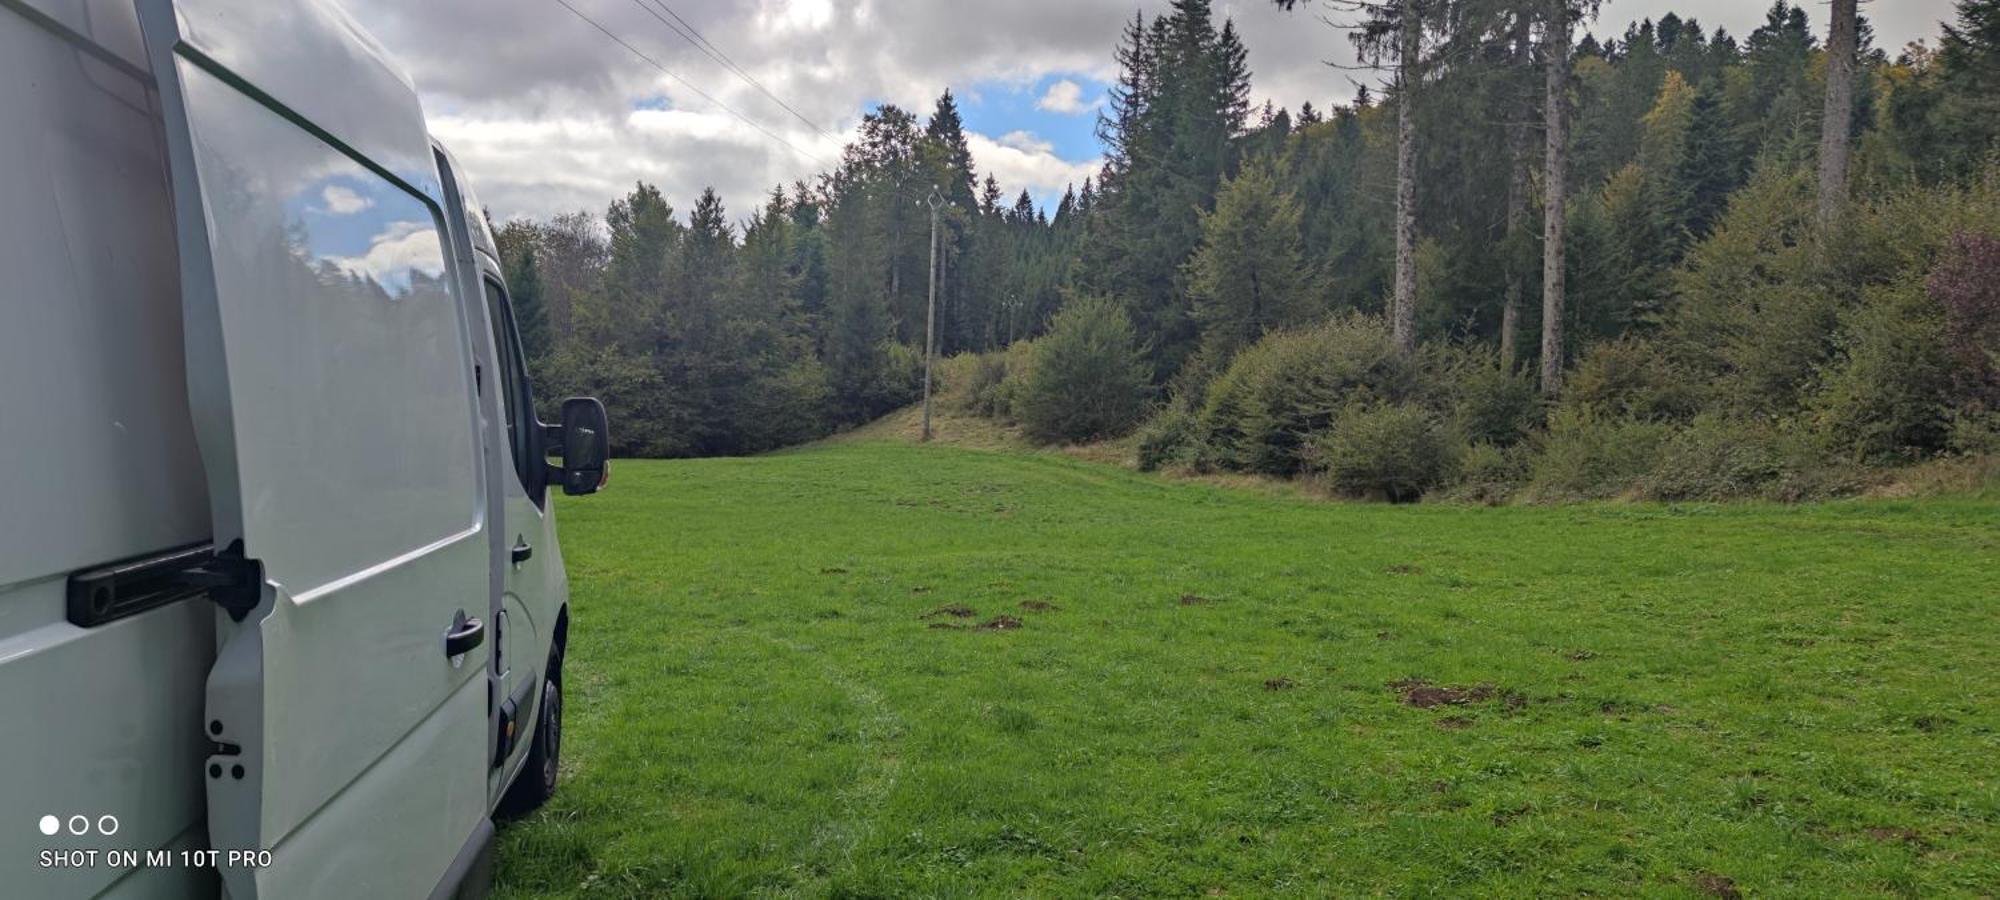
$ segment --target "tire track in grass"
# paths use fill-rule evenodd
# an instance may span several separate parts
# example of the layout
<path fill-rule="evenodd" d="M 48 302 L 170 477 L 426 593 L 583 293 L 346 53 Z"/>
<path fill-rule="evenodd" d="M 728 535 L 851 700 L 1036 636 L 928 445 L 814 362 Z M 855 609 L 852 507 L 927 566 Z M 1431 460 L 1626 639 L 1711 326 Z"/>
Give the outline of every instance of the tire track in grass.
<path fill-rule="evenodd" d="M 902 758 L 897 750 L 903 735 L 903 721 L 875 689 L 845 674 L 821 648 L 759 632 L 758 637 L 789 652 L 793 658 L 816 658 L 823 678 L 867 711 L 856 728 L 856 745 L 863 761 L 851 787 L 841 792 L 842 818 L 822 824 L 816 830 L 810 847 L 811 853 L 837 859 L 850 869 L 855 868 L 857 848 L 876 832 L 887 797 L 899 782 Z"/>

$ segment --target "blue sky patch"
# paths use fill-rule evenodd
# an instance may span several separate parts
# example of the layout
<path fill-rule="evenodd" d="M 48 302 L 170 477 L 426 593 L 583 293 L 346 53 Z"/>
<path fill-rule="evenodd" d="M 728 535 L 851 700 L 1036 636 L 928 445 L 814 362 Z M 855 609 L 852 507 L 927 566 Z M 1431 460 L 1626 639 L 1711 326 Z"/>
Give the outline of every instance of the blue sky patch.
<path fill-rule="evenodd" d="M 999 139 L 1012 132 L 1024 131 L 1051 145 L 1055 154 L 1066 161 L 1078 162 L 1094 159 L 1102 154 L 1102 148 L 1095 135 L 1098 105 L 1106 95 L 1109 85 L 1084 75 L 1065 73 L 1050 73 L 1029 84 L 1001 81 L 985 81 L 956 92 L 966 128 Z M 1078 86 L 1078 100 L 1086 109 L 1078 114 L 1067 114 L 1039 108 L 1038 104 L 1057 83 L 1068 80 Z"/>

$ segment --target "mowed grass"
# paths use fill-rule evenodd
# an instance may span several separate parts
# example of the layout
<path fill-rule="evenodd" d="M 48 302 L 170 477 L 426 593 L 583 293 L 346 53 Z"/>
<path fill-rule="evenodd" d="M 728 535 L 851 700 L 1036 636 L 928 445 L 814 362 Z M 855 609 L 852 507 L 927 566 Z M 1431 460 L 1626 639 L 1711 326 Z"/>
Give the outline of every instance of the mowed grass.
<path fill-rule="evenodd" d="M 848 442 L 757 459 L 619 463 L 607 493 L 559 506 L 573 593 L 564 784 L 546 809 L 501 829 L 501 896 L 1321 896 L 1353 893 L 1527 895 L 1994 895 L 2000 876 L 2000 504 L 1974 501 L 1860 502 L 1823 506 L 1477 508 L 1348 505 L 1168 480 L 1053 455 Z M 1005 615 L 1021 628 L 932 627 L 983 624 Z M 956 604 L 977 615 L 926 614 Z"/>

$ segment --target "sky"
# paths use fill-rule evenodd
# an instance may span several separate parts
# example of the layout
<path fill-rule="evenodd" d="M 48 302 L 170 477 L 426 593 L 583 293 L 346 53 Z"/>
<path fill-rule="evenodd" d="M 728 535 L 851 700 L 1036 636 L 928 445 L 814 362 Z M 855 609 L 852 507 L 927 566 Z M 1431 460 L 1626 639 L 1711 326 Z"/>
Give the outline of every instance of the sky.
<path fill-rule="evenodd" d="M 641 180 L 657 185 L 683 215 L 704 187 L 715 187 L 737 222 L 749 216 L 773 187 L 833 169 L 865 112 L 891 102 L 926 116 L 947 87 L 957 96 L 979 176 L 994 175 L 1009 198 L 1025 190 L 1045 206 L 1096 171 L 1103 159 L 1094 124 L 1116 70 L 1113 55 L 1121 30 L 1138 11 L 1151 17 L 1169 5 L 1165 0 L 337 0 L 411 72 L 433 130 L 452 150 L 496 220 L 583 210 L 597 214 Z M 1353 60 L 1350 43 L 1315 10 L 1284 11 L 1269 0 L 1216 0 L 1216 14 L 1235 21 L 1248 50 L 1255 104 L 1326 106 L 1347 100 L 1364 74 L 1325 65 Z M 1628 23 L 1673 11 L 1742 38 L 1760 24 L 1769 5 L 1755 0 L 1613 0 L 1589 29 L 1603 37 L 1622 33 Z M 1952 0 L 1875 0 L 1862 6 L 1886 49 L 1935 36 L 1952 13 Z M 1825 2 L 1806 0 L 1816 33 L 1824 31 Z"/>

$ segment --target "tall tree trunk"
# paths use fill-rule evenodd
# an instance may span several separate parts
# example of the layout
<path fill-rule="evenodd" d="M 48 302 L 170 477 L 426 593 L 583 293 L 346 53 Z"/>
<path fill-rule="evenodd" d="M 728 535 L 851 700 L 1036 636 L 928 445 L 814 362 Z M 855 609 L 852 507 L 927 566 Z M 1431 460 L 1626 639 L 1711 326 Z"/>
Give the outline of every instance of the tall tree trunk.
<path fill-rule="evenodd" d="M 1416 228 L 1415 215 L 1416 193 L 1416 141 L 1413 109 L 1421 50 L 1421 23 L 1418 18 L 1416 0 L 1401 0 L 1401 31 L 1398 53 L 1398 164 L 1396 210 L 1396 268 L 1391 323 L 1395 345 L 1403 354 L 1413 353 L 1415 345 L 1416 279 Z"/>
<path fill-rule="evenodd" d="M 1839 216 L 1846 203 L 1854 82 L 1858 59 L 1858 0 L 1832 0 L 1822 138 L 1819 165 L 1819 215 L 1822 222 L 1831 222 Z"/>
<path fill-rule="evenodd" d="M 1546 64 L 1545 112 L 1546 124 L 1545 219 L 1543 274 L 1543 317 L 1540 384 L 1543 395 L 1553 397 L 1561 391 L 1564 366 L 1564 347 L 1566 192 L 1568 157 L 1566 112 L 1571 32 L 1569 0 L 1549 0 L 1549 17 L 1545 42 Z"/>
<path fill-rule="evenodd" d="M 1508 254 L 1507 265 L 1508 281 L 1505 292 L 1500 329 L 1500 356 L 1503 369 L 1513 373 L 1518 357 L 1518 335 L 1521 299 L 1525 291 L 1525 274 L 1522 270 L 1522 261 L 1513 251 L 1519 248 L 1519 237 L 1527 222 L 1532 163 L 1530 158 L 1531 126 L 1526 119 L 1534 106 L 1531 93 L 1524 91 L 1526 108 L 1513 111 L 1514 119 L 1508 123 L 1509 156 L 1511 169 L 1506 214 L 1506 227 Z M 1517 22 L 1515 32 L 1515 63 L 1526 67 L 1532 62 L 1529 16 L 1521 15 Z"/>

